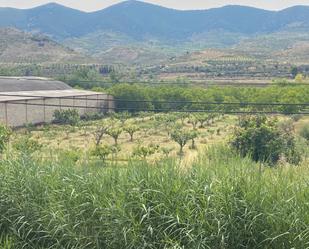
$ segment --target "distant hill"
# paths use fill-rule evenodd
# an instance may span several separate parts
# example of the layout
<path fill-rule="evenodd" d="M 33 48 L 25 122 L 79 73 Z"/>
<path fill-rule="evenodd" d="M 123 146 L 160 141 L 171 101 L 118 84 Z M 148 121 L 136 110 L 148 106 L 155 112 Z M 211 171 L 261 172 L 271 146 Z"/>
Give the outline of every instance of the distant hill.
<path fill-rule="evenodd" d="M 174 57 L 189 52 L 213 48 L 242 50 L 255 57 L 283 56 L 285 60 L 290 60 L 289 52 L 297 50 L 297 58 L 301 58 L 301 61 L 307 61 L 308 48 L 305 44 L 309 39 L 309 6 L 297 6 L 280 11 L 270 11 L 254 8 L 234 5 L 205 10 L 180 11 L 138 1 L 129 0 L 98 11 L 89 13 L 69 8 L 58 4 L 52 3 L 29 9 L 23 10 L 11 8 L 0 8 L 0 29 L 9 27 L 31 33 L 37 37 L 45 37 L 44 48 L 40 42 L 34 42 L 28 33 L 27 38 L 28 43 L 16 42 L 26 35 L 16 32 L 15 42 L 6 48 L 6 53 L 2 48 L 0 57 L 6 61 L 18 59 L 22 61 L 60 61 L 67 60 L 72 61 L 83 60 L 81 54 L 94 57 L 100 62 L 108 63 L 145 64 L 160 63 Z M 58 43 L 51 41 L 55 39 Z M 303 51 L 306 56 L 302 56 Z M 9 55 L 13 55 L 10 59 Z"/>
<path fill-rule="evenodd" d="M 9 8 L 0 8 L 0 26 L 4 27 L 11 26 L 27 31 L 40 32 L 48 35 L 59 40 L 80 37 L 99 31 L 117 32 L 136 40 L 150 39 L 171 41 L 176 40 L 186 40 L 195 35 L 214 31 L 238 33 L 247 35 L 276 32 L 289 28 L 298 29 L 309 29 L 309 7 L 302 6 L 298 6 L 277 12 L 241 6 L 227 6 L 220 8 L 205 10 L 181 11 L 162 7 L 138 1 L 130 0 L 121 3 L 99 11 L 88 13 L 69 8 L 53 3 L 41 6 L 36 8 L 24 10 Z"/>
<path fill-rule="evenodd" d="M 69 48 L 65 47 L 45 36 L 29 34 L 19 30 L 11 28 L 0 28 L 0 62 L 3 63 L 82 63 L 88 61 L 89 59 L 82 55 Z"/>

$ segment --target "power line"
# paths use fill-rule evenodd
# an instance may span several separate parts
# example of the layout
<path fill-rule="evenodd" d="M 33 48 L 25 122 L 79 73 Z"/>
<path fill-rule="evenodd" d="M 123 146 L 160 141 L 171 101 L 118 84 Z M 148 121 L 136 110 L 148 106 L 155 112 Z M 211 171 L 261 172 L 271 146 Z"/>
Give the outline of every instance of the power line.
<path fill-rule="evenodd" d="M 104 101 L 108 102 L 129 103 L 139 103 L 162 104 L 189 104 L 212 105 L 228 105 L 251 106 L 297 106 L 308 107 L 309 103 L 272 103 L 268 102 L 264 103 L 254 102 L 216 102 L 194 101 L 168 101 L 162 100 L 164 101 L 156 100 L 136 100 L 124 99 L 110 98 L 106 99 L 98 98 L 89 98 L 70 96 L 56 96 L 58 97 L 51 96 L 29 95 L 6 94 L 0 94 L 0 96 L 13 97 L 33 98 L 52 99 L 64 99 L 69 100 Z M 32 99 L 27 99 L 23 100 L 8 100 L 5 102 L 18 101 L 25 101 L 29 100 L 30 101 Z M 96 94 L 100 95 L 100 92 Z"/>
<path fill-rule="evenodd" d="M 146 108 L 129 108 L 107 107 L 97 107 L 72 105 L 48 104 L 33 103 L 23 102 L 15 102 L 13 101 L 8 103 L 9 104 L 17 105 L 34 106 L 51 107 L 66 108 L 89 109 L 99 110 L 104 111 L 121 111 L 144 112 L 163 112 L 196 113 L 211 113 L 234 114 L 275 114 L 292 115 L 297 114 L 308 115 L 309 113 L 309 112 L 302 111 L 298 112 L 291 112 L 269 111 L 237 111 L 215 110 L 191 109 L 181 110 L 173 108 L 150 109 Z"/>
<path fill-rule="evenodd" d="M 109 85 L 124 84 L 129 84 L 146 85 L 157 86 L 159 85 L 176 86 L 199 85 L 204 86 L 214 86 L 223 87 L 227 86 L 240 87 L 242 86 L 247 87 L 259 87 L 276 86 L 280 86 L 280 83 L 270 83 L 264 82 L 258 83 L 260 82 L 252 83 L 230 82 L 191 82 L 166 82 L 168 81 L 160 82 L 155 82 L 139 81 L 129 82 L 131 81 L 123 82 L 119 82 L 115 83 L 111 82 L 95 81 L 67 81 L 68 84 L 80 83 L 85 84 Z M 283 83 L 284 86 L 309 86 L 309 84 L 305 83 Z"/>

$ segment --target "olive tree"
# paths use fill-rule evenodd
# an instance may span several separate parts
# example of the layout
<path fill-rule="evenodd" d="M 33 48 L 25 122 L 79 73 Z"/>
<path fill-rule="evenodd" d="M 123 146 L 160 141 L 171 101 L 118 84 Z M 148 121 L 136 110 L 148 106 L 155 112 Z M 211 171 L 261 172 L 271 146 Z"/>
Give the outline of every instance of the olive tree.
<path fill-rule="evenodd" d="M 208 125 L 211 120 L 211 116 L 206 114 L 200 113 L 196 115 L 197 120 L 200 122 L 200 128 L 205 128 L 205 122 Z"/>
<path fill-rule="evenodd" d="M 122 126 L 124 126 L 127 120 L 133 116 L 128 112 L 126 111 L 123 112 L 115 113 L 111 116 L 117 119 L 121 122 Z"/>
<path fill-rule="evenodd" d="M 150 156 L 154 154 L 158 151 L 159 147 L 158 145 L 141 146 L 141 145 L 137 147 L 133 150 L 133 156 L 139 157 L 145 160 Z"/>
<path fill-rule="evenodd" d="M 107 128 L 106 134 L 110 136 L 114 139 L 115 145 L 116 147 L 118 144 L 118 140 L 120 135 L 122 134 L 123 130 L 122 128 L 118 127 L 112 127 L 108 129 Z"/>
<path fill-rule="evenodd" d="M 184 146 L 186 145 L 189 140 L 191 140 L 192 135 L 190 131 L 187 131 L 178 129 L 171 132 L 171 139 L 177 143 L 179 144 L 180 148 L 179 155 L 183 155 L 184 154 L 183 151 Z"/>
<path fill-rule="evenodd" d="M 190 149 L 194 149 L 193 150 L 197 148 L 196 145 L 195 141 L 199 134 L 198 131 L 194 130 L 193 129 L 190 133 L 190 138 L 192 143 L 191 144 Z"/>
<path fill-rule="evenodd" d="M 199 121 L 197 117 L 195 116 L 197 115 L 190 115 L 188 122 L 190 124 L 192 124 L 193 128 L 193 129 L 197 129 L 197 128 Z"/>
<path fill-rule="evenodd" d="M 104 135 L 107 134 L 108 131 L 111 127 L 112 126 L 106 123 L 101 123 L 101 124 L 97 126 L 94 132 L 95 142 L 96 146 L 99 146 Z"/>
<path fill-rule="evenodd" d="M 99 158 L 104 164 L 106 162 L 106 158 L 113 152 L 112 146 L 104 145 L 102 146 L 97 146 L 91 151 L 91 155 L 92 155 Z"/>
<path fill-rule="evenodd" d="M 124 131 L 128 133 L 130 136 L 130 140 L 132 143 L 134 139 L 134 135 L 138 130 L 139 132 L 139 127 L 135 125 L 128 125 L 124 127 Z"/>

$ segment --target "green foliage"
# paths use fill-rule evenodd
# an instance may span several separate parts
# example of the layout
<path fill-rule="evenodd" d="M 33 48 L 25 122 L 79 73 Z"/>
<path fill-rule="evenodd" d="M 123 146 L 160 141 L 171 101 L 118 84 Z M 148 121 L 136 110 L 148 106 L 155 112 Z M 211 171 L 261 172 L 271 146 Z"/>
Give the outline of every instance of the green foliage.
<path fill-rule="evenodd" d="M 193 128 L 193 129 L 197 129 L 197 128 L 199 121 L 199 120 L 196 115 L 191 114 L 189 117 L 189 119 L 188 123 L 191 124 L 192 124 Z"/>
<path fill-rule="evenodd" d="M 250 156 L 255 161 L 267 162 L 274 165 L 283 155 L 288 162 L 297 164 L 300 160 L 300 156 L 296 149 L 296 144 L 295 139 L 292 133 L 279 129 L 277 125 L 277 121 L 273 119 L 269 119 L 264 116 L 248 116 L 250 117 L 245 117 L 240 120 L 239 128 L 235 132 L 234 136 L 231 142 L 232 147 L 243 156 Z"/>
<path fill-rule="evenodd" d="M 106 158 L 111 154 L 113 153 L 113 147 L 115 146 L 102 145 L 104 146 L 97 146 L 91 151 L 91 155 L 99 158 L 104 163 L 106 162 Z"/>
<path fill-rule="evenodd" d="M 117 108 L 126 109 L 133 112 L 139 110 L 144 111 L 168 109 L 181 110 L 197 110 L 218 111 L 222 112 L 239 110 L 246 111 L 278 111 L 288 113 L 299 112 L 304 107 L 300 106 L 273 106 L 271 107 L 262 105 L 258 106 L 232 105 L 208 105 L 198 102 L 211 102 L 228 103 L 235 102 L 244 103 L 248 102 L 267 103 L 305 103 L 309 102 L 309 88 L 305 86 L 295 84 L 284 86 L 275 86 L 258 88 L 254 87 L 208 87 L 210 88 L 194 87 L 186 88 L 178 86 L 153 86 L 133 84 L 134 85 L 124 84 L 118 84 L 108 89 L 108 92 L 115 97 Z M 210 120 L 202 120 L 204 123 L 213 121 L 210 114 Z M 117 99 L 121 99 L 121 102 L 117 102 Z"/>
<path fill-rule="evenodd" d="M 128 167 L 101 168 L 97 167 L 77 167 L 73 162 L 67 165 L 64 161 L 45 164 L 34 163 L 30 160 L 0 161 L 0 216 L 1 234 L 0 245 L 10 244 L 12 248 L 61 248 L 65 249 L 78 248 L 96 249 L 101 248 L 117 249 L 144 248 L 248 248 L 252 249 L 271 248 L 306 248 L 309 240 L 308 212 L 309 214 L 308 197 L 309 193 L 308 184 L 309 173 L 306 167 L 291 167 L 274 169 L 264 168 L 260 170 L 258 165 L 250 160 L 241 158 L 224 147 L 209 148 L 194 165 L 183 170 L 174 160 L 167 160 L 154 166 L 143 162 L 130 161 Z"/>
<path fill-rule="evenodd" d="M 140 145 L 133 150 L 133 156 L 139 157 L 145 160 L 150 156 L 154 154 L 158 151 L 159 147 L 160 146 L 152 144 L 148 146 L 142 146 Z"/>
<path fill-rule="evenodd" d="M 6 147 L 12 133 L 12 131 L 7 127 L 3 125 L 0 125 L 0 153 L 1 155 L 4 151 Z"/>
<path fill-rule="evenodd" d="M 297 66 L 293 66 L 290 71 L 293 78 L 295 78 L 299 72 L 299 70 Z"/>
<path fill-rule="evenodd" d="M 14 149 L 23 155 L 31 156 L 34 153 L 42 148 L 42 145 L 37 141 L 33 139 L 29 136 L 24 136 L 20 138 L 13 144 Z"/>
<path fill-rule="evenodd" d="M 138 126 L 130 124 L 131 125 L 128 125 L 124 127 L 124 131 L 128 133 L 130 136 L 130 141 L 133 142 L 134 138 L 134 134 L 141 129 L 138 127 Z"/>
<path fill-rule="evenodd" d="M 80 117 L 78 111 L 75 109 L 69 109 L 65 110 L 56 110 L 54 113 L 54 121 L 55 123 L 71 125 L 73 126 L 77 125 L 80 120 Z"/>
<path fill-rule="evenodd" d="M 63 162 L 63 160 L 74 163 L 78 162 L 78 161 L 81 157 L 82 153 L 83 152 L 78 149 L 70 149 L 66 150 L 61 150 L 60 154 L 59 152 L 59 157 Z"/>
<path fill-rule="evenodd" d="M 200 124 L 200 128 L 205 128 L 206 123 L 208 126 L 211 119 L 210 115 L 202 113 L 198 113 L 197 115 L 196 113 L 196 118 L 199 122 Z"/>
<path fill-rule="evenodd" d="M 174 130 L 173 130 L 170 135 L 172 140 L 179 144 L 180 148 L 179 154 L 182 155 L 183 155 L 183 149 L 185 145 L 186 145 L 188 141 L 192 139 L 193 135 L 194 134 L 190 131 L 189 131 L 178 129 Z"/>
<path fill-rule="evenodd" d="M 117 113 L 113 113 L 111 114 L 112 118 L 116 118 L 117 119 L 121 122 L 122 126 L 124 126 L 126 121 L 132 117 L 132 116 L 129 112 L 125 111 L 124 111 Z"/>
<path fill-rule="evenodd" d="M 121 84 L 115 86 L 110 89 L 109 88 L 109 93 L 117 99 L 121 99 L 123 101 L 117 102 L 116 100 L 116 105 L 120 110 L 125 108 L 126 109 L 127 109 L 131 112 L 138 112 L 142 111 L 151 110 L 153 109 L 153 105 L 151 103 L 142 101 L 150 101 L 151 99 L 149 92 L 140 86 L 134 85 L 125 84 Z M 141 101 L 143 102 L 133 102 L 137 100 Z"/>
<path fill-rule="evenodd" d="M 115 145 L 116 147 L 118 144 L 118 139 L 121 134 L 122 134 L 123 130 L 122 128 L 115 126 L 116 127 L 112 127 L 108 129 L 107 128 L 106 134 L 110 136 L 114 139 Z"/>
<path fill-rule="evenodd" d="M 109 133 L 108 132 L 108 130 L 113 126 L 110 123 L 106 122 L 101 122 L 96 128 L 94 131 L 94 134 L 96 146 L 99 146 L 104 135 Z"/>
<path fill-rule="evenodd" d="M 82 119 L 86 121 L 99 120 L 103 118 L 104 118 L 104 114 L 102 113 L 94 112 L 96 113 L 87 113 L 82 116 Z"/>
<path fill-rule="evenodd" d="M 168 157 L 170 153 L 174 150 L 174 148 L 168 147 L 162 147 L 161 149 L 162 153 L 166 156 L 164 157 Z"/>
<path fill-rule="evenodd" d="M 190 145 L 190 149 L 194 149 L 193 150 L 197 148 L 196 145 L 195 141 L 198 137 L 199 136 L 199 132 L 197 130 L 194 130 L 190 131 L 190 138 L 192 142 L 191 147 Z"/>
<path fill-rule="evenodd" d="M 307 124 L 303 126 L 300 131 L 300 136 L 304 138 L 304 140 L 305 138 L 308 143 L 309 141 L 309 124 Z"/>

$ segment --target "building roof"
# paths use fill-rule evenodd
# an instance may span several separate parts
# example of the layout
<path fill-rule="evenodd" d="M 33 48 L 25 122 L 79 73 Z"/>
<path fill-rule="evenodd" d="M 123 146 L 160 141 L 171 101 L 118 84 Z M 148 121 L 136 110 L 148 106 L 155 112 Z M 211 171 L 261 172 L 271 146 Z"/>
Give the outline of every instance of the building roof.
<path fill-rule="evenodd" d="M 46 78 L 34 77 L 0 77 L 0 92 L 7 92 L 28 91 L 53 90 L 65 90 L 72 89 L 72 88 L 63 82 L 50 79 Z"/>
<path fill-rule="evenodd" d="M 47 98 L 57 98 L 72 97 L 93 96 L 104 94 L 104 93 L 89 91 L 73 89 L 71 88 L 72 89 L 64 90 L 55 90 L 33 91 L 28 91 L 6 92 L 0 92 L 0 102 L 14 101 L 21 100 L 29 100 Z"/>

